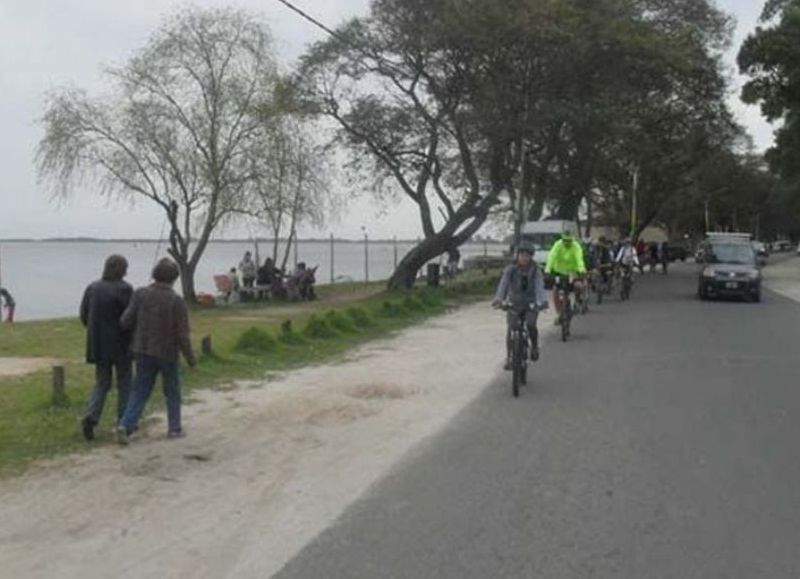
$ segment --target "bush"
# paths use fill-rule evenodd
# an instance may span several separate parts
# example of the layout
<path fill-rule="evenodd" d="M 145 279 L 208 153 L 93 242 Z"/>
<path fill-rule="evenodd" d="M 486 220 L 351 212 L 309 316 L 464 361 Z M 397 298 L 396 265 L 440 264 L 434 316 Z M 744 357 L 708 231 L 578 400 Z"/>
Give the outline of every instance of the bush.
<path fill-rule="evenodd" d="M 407 313 L 407 311 L 401 304 L 388 301 L 384 301 L 379 311 L 379 315 L 386 318 L 397 318 L 401 317 Z"/>
<path fill-rule="evenodd" d="M 331 328 L 343 333 L 354 333 L 358 331 L 353 320 L 334 310 L 330 310 L 326 315 L 326 321 Z"/>
<path fill-rule="evenodd" d="M 305 344 L 306 340 L 300 335 L 295 332 L 291 320 L 287 320 L 281 324 L 281 334 L 278 340 L 282 343 L 291 346 L 297 346 Z"/>
<path fill-rule="evenodd" d="M 429 307 L 439 307 L 442 303 L 441 295 L 436 291 L 431 289 L 425 288 L 419 292 L 418 296 L 420 301 L 424 304 Z"/>
<path fill-rule="evenodd" d="M 337 333 L 325 320 L 313 314 L 309 319 L 304 329 L 303 334 L 307 337 L 313 339 L 330 339 L 336 337 Z"/>
<path fill-rule="evenodd" d="M 403 303 L 403 307 L 410 312 L 421 312 L 426 309 L 426 305 L 419 299 L 415 296 L 410 294 L 404 298 Z"/>
<path fill-rule="evenodd" d="M 235 345 L 235 351 L 249 355 L 257 355 L 271 352 L 275 350 L 277 346 L 277 341 L 272 335 L 261 329 L 253 327 L 249 329 L 241 335 Z"/>
<path fill-rule="evenodd" d="M 369 328 L 375 326 L 375 322 L 372 320 L 367 312 L 361 308 L 353 307 L 348 309 L 346 313 L 352 320 L 357 328 Z"/>

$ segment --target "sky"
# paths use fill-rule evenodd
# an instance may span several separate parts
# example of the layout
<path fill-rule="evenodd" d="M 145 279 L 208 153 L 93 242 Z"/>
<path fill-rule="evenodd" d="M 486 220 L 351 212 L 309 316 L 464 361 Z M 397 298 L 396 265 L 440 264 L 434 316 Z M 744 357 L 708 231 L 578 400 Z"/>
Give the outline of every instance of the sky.
<path fill-rule="evenodd" d="M 90 94 L 102 92 L 102 66 L 122 63 L 145 42 L 164 17 L 187 3 L 173 0 L 139 0 L 130 3 L 105 0 L 0 0 L 0 238 L 89 237 L 160 237 L 164 215 L 144 202 L 133 206 L 104 199 L 88 188 L 79 190 L 67 201 L 54 201 L 37 181 L 33 162 L 35 146 L 43 134 L 37 120 L 42 115 L 46 91 L 65 86 L 85 88 Z M 304 230 L 304 236 L 334 233 L 339 237 L 357 238 L 365 228 L 374 237 L 416 238 L 421 232 L 414 206 L 401 200 L 389 206 L 375 204 L 366 194 L 350 200 L 342 214 L 321 231 Z M 193 0 L 198 6 L 237 5 L 263 16 L 272 29 L 281 62 L 290 63 L 311 43 L 321 38 L 322 33 L 275 0 Z M 763 3 L 759 0 L 717 0 L 720 7 L 735 16 L 738 25 L 735 40 L 727 60 L 733 77 L 731 105 L 741 123 L 749 130 L 759 151 L 770 146 L 774 129 L 764 122 L 757 108 L 744 106 L 737 97 L 742 80 L 735 75 L 735 55 L 743 39 L 754 29 Z M 367 11 L 369 0 L 296 0 L 296 4 L 331 27 Z M 228 237 L 244 234 L 243 228 L 231 228 L 220 233 Z"/>

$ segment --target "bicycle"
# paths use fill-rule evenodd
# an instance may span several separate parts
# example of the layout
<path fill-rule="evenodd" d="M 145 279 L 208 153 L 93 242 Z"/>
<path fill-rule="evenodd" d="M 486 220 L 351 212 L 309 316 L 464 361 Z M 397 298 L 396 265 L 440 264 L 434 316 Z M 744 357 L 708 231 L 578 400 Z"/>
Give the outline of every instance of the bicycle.
<path fill-rule="evenodd" d="M 605 295 L 610 295 L 613 290 L 613 271 L 606 267 L 602 266 L 596 273 L 595 292 L 597 305 L 601 305 Z"/>
<path fill-rule="evenodd" d="M 624 302 L 630 299 L 633 285 L 633 270 L 631 266 L 624 266 L 622 270 L 621 277 L 620 299 Z"/>
<path fill-rule="evenodd" d="M 574 315 L 574 307 L 573 309 L 571 294 L 573 290 L 573 281 L 571 277 L 557 276 L 554 279 L 554 284 L 558 291 L 558 301 L 561 305 L 558 319 L 558 323 L 561 328 L 561 334 L 562 342 L 567 342 L 571 334 L 571 322 Z"/>
<path fill-rule="evenodd" d="M 512 393 L 515 398 L 520 397 L 520 389 L 522 385 L 527 385 L 527 374 L 529 359 L 530 336 L 527 326 L 527 315 L 528 311 L 538 311 L 537 307 L 530 305 L 528 309 L 518 309 L 508 302 L 505 302 L 497 308 L 506 312 L 512 311 L 518 314 L 519 318 L 515 328 L 512 332 L 511 337 L 512 373 Z"/>
<path fill-rule="evenodd" d="M 588 276 L 583 279 L 580 291 L 575 290 L 575 313 L 582 315 L 587 315 L 589 312 L 589 303 L 591 298 L 592 288 L 592 283 L 590 277 Z"/>

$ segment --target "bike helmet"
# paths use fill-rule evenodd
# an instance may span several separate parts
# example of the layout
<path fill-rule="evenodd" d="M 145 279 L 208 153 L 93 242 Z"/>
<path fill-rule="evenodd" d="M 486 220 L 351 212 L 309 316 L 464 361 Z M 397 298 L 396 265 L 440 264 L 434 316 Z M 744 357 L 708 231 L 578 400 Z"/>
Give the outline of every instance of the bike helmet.
<path fill-rule="evenodd" d="M 525 253 L 530 256 L 534 256 L 535 252 L 533 245 L 527 242 L 521 242 L 517 247 L 517 254 Z"/>

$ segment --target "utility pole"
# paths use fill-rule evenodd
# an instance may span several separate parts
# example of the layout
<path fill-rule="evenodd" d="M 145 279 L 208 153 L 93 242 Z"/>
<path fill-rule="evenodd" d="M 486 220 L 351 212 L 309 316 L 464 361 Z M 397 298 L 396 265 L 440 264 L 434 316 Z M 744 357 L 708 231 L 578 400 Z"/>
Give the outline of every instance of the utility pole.
<path fill-rule="evenodd" d="M 634 169 L 633 177 L 632 192 L 632 228 L 631 235 L 634 236 L 638 227 L 638 199 L 639 177 L 639 169 L 638 166 Z"/>
<path fill-rule="evenodd" d="M 706 197 L 704 204 L 704 209 L 705 227 L 706 233 L 711 232 L 710 221 L 709 201 Z"/>

